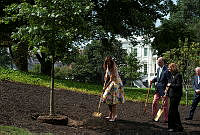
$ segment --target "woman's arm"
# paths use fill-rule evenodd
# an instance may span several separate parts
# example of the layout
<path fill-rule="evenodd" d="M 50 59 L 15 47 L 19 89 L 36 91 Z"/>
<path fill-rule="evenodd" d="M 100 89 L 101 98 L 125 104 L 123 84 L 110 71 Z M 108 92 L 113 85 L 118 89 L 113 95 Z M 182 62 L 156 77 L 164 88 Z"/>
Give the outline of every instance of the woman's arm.
<path fill-rule="evenodd" d="M 105 91 L 105 89 L 113 82 L 111 81 L 115 81 L 116 77 L 115 75 L 111 74 L 108 82 L 106 83 L 105 84 L 105 88 L 104 86 L 103 91 Z"/>

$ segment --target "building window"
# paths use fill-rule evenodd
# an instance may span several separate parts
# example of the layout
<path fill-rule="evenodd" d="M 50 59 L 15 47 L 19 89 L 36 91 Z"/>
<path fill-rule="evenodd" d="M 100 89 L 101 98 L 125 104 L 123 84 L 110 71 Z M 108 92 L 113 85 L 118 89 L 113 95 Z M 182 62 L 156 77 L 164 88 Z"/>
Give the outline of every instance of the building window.
<path fill-rule="evenodd" d="M 146 76 L 147 72 L 147 64 L 144 64 L 144 73 Z"/>
<path fill-rule="evenodd" d="M 133 55 L 137 57 L 137 48 L 134 48 L 133 54 L 135 54 Z"/>
<path fill-rule="evenodd" d="M 144 48 L 144 56 L 147 56 L 147 48 Z"/>

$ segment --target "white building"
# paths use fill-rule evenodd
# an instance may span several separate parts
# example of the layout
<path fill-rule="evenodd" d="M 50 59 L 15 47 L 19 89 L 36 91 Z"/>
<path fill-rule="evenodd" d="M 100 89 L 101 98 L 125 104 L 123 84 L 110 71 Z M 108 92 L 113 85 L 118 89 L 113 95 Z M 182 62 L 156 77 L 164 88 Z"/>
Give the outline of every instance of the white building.
<path fill-rule="evenodd" d="M 157 59 L 157 55 L 154 55 L 155 50 L 153 50 L 150 44 L 144 44 L 143 39 L 140 37 L 138 37 L 137 40 L 139 42 L 138 45 L 134 46 L 132 45 L 130 41 L 124 39 L 120 39 L 122 43 L 124 49 L 126 49 L 129 55 L 131 52 L 135 53 L 135 55 L 140 62 L 142 66 L 143 65 L 141 69 L 140 69 L 145 75 L 143 76 L 141 81 L 146 84 L 146 87 L 149 83 L 148 82 L 153 78 L 155 77 L 156 73 L 157 65 L 156 61 Z M 140 87 L 142 87 L 141 85 Z"/>

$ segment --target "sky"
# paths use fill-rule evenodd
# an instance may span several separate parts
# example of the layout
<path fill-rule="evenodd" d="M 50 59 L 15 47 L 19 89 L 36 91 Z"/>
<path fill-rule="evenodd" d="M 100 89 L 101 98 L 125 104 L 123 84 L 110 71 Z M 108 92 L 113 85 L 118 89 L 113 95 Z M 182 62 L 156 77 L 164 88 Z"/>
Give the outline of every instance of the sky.
<path fill-rule="evenodd" d="M 161 24 L 160 20 L 159 19 L 157 20 L 155 26 L 156 24 L 156 27 L 160 26 Z M 171 0 L 176 4 L 177 4 L 177 0 Z M 169 14 L 165 17 L 168 18 L 169 18 L 170 15 Z"/>
<path fill-rule="evenodd" d="M 177 1 L 176 3 L 177 0 L 172 0 L 176 5 Z"/>

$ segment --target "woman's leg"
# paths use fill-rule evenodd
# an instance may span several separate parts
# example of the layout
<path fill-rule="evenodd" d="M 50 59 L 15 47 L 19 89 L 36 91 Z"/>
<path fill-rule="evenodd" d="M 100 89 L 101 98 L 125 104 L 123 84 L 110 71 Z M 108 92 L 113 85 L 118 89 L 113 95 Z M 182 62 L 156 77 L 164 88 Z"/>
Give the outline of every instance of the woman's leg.
<path fill-rule="evenodd" d="M 183 127 L 180 119 L 180 115 L 178 109 L 178 107 L 180 103 L 181 98 L 177 98 L 176 101 L 177 107 L 175 117 L 176 115 L 176 129 L 179 131 L 183 131 Z"/>
<path fill-rule="evenodd" d="M 169 114 L 168 128 L 170 129 L 179 130 L 177 131 L 182 131 L 183 129 L 180 118 L 180 115 L 178 111 L 178 108 L 180 101 L 181 98 L 177 97 L 173 97 L 175 98 L 170 98 L 170 101 Z"/>
<path fill-rule="evenodd" d="M 117 116 L 116 104 L 112 105 L 112 113 L 110 121 L 115 121 L 115 120 Z"/>
<path fill-rule="evenodd" d="M 168 129 L 175 129 L 175 118 L 176 120 L 174 113 L 175 115 L 175 111 L 176 107 L 174 98 L 170 98 L 170 103 L 168 117 Z"/>
<path fill-rule="evenodd" d="M 117 114 L 116 105 L 117 107 L 116 103 L 114 106 L 113 104 L 113 116 L 114 118 Z"/>
<path fill-rule="evenodd" d="M 109 109 L 109 113 L 107 117 L 105 118 L 111 118 L 112 116 L 112 105 L 108 105 Z"/>

